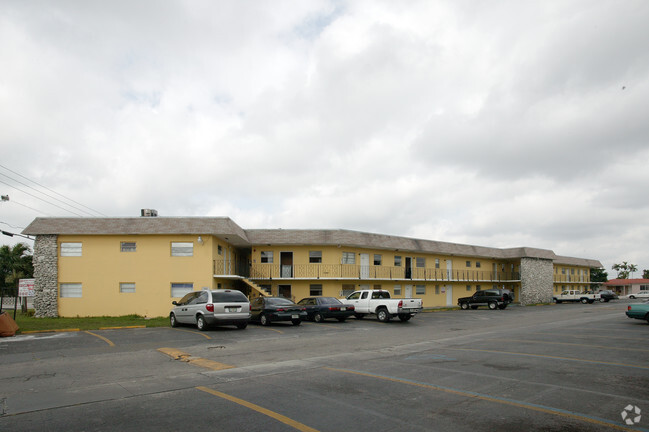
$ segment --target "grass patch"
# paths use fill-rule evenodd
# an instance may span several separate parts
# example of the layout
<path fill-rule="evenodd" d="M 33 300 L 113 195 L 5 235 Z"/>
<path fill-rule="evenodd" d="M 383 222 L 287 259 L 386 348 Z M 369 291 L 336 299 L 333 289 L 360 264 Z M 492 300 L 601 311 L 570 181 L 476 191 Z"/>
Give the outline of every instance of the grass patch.
<path fill-rule="evenodd" d="M 130 315 L 115 317 L 104 316 L 100 317 L 50 318 L 36 318 L 28 312 L 27 314 L 17 312 L 15 321 L 20 328 L 19 332 L 58 330 L 67 329 L 96 330 L 105 327 L 126 327 L 133 326 L 160 327 L 169 326 L 169 322 L 168 317 L 145 318 L 138 315 Z M 13 318 L 13 313 L 8 314 Z"/>

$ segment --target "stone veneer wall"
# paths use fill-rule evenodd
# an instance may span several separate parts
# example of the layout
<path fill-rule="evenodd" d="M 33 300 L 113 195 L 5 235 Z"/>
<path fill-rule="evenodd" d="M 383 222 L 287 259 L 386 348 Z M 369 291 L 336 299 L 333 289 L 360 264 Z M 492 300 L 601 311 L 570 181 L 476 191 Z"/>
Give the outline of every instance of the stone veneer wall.
<path fill-rule="evenodd" d="M 35 317 L 58 317 L 58 272 L 57 235 L 37 235 L 34 245 L 34 275 L 35 281 L 34 290 L 35 292 L 34 301 Z"/>
<path fill-rule="evenodd" d="M 551 303 L 553 295 L 553 261 L 548 259 L 528 258 L 521 258 L 520 268 L 521 276 L 521 282 L 520 303 L 523 305 L 543 303 Z"/>

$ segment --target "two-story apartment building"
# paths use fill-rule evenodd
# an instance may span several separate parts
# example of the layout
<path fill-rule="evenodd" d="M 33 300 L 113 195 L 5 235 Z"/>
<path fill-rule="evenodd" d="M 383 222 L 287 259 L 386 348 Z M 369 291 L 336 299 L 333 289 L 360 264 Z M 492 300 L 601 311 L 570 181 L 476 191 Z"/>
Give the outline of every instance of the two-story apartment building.
<path fill-rule="evenodd" d="M 136 218 L 36 218 L 22 233 L 36 236 L 34 249 L 35 281 L 35 307 L 37 316 L 88 316 L 137 314 L 145 316 L 162 316 L 168 314 L 172 301 L 193 290 L 220 288 L 239 289 L 251 297 L 270 294 L 289 297 L 297 301 L 310 295 L 341 296 L 360 288 L 386 288 L 396 297 L 422 297 L 425 307 L 454 306 L 459 298 L 481 289 L 497 287 L 511 290 L 520 304 L 550 302 L 554 291 L 563 286 L 589 287 L 589 268 L 602 266 L 597 260 L 557 256 L 553 251 L 526 247 L 501 249 L 346 230 L 244 229 L 227 217 L 141 217 Z"/>

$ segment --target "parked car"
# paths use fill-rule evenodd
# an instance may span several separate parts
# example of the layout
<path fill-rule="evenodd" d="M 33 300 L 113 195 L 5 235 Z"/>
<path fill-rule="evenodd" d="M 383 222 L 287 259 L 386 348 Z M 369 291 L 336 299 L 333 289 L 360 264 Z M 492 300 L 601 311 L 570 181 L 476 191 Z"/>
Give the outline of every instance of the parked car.
<path fill-rule="evenodd" d="M 600 296 L 599 302 L 609 302 L 610 300 L 614 300 L 619 298 L 617 294 L 610 290 L 600 290 L 598 293 Z"/>
<path fill-rule="evenodd" d="M 328 318 L 336 318 L 338 321 L 343 322 L 349 317 L 354 315 L 355 309 L 353 305 L 343 303 L 335 297 L 309 297 L 301 300 L 296 304 L 306 307 L 307 319 L 312 320 L 318 323 Z"/>
<path fill-rule="evenodd" d="M 644 290 L 646 291 L 641 291 L 638 293 L 629 294 L 628 297 L 630 299 L 649 299 L 649 291 Z"/>
<path fill-rule="evenodd" d="M 627 317 L 636 319 L 647 320 L 649 323 L 649 300 L 642 303 L 629 304 L 626 313 Z"/>
<path fill-rule="evenodd" d="M 511 301 L 512 297 L 511 293 L 507 290 L 499 289 L 490 289 L 477 291 L 471 296 L 458 299 L 458 305 L 465 310 L 470 308 L 472 309 L 476 309 L 480 306 L 487 306 L 488 308 L 493 310 L 498 309 L 505 309 Z"/>
<path fill-rule="evenodd" d="M 253 300 L 251 304 L 251 320 L 258 321 L 261 325 L 266 326 L 271 324 L 271 322 L 282 321 L 291 321 L 293 325 L 298 325 L 308 317 L 305 306 L 298 305 L 289 299 L 282 297 L 275 297 L 267 296 L 265 297 L 259 297 Z"/>
<path fill-rule="evenodd" d="M 423 310 L 423 304 L 421 299 L 415 298 L 391 298 L 389 290 L 360 290 L 352 293 L 344 300 L 355 307 L 355 318 L 362 319 L 369 314 L 375 314 L 378 320 L 382 322 L 389 322 L 392 318 L 397 317 L 402 321 L 407 321 Z"/>
<path fill-rule="evenodd" d="M 190 292 L 179 301 L 171 302 L 174 306 L 170 313 L 170 325 L 175 328 L 180 324 L 187 324 L 196 325 L 198 329 L 202 331 L 213 325 L 235 325 L 240 329 L 245 329 L 250 319 L 250 303 L 248 299 L 240 290 L 219 289 Z"/>

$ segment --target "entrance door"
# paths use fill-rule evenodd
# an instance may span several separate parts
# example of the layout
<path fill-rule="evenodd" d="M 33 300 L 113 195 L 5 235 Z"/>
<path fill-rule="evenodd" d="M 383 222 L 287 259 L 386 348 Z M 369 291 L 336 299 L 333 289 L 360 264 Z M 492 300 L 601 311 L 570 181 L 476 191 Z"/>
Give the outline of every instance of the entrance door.
<path fill-rule="evenodd" d="M 280 252 L 281 278 L 293 278 L 293 252 Z"/>
<path fill-rule="evenodd" d="M 369 254 L 360 254 L 360 278 L 363 279 L 369 279 L 370 273 L 370 261 Z"/>
<path fill-rule="evenodd" d="M 278 285 L 278 296 L 290 299 L 292 299 L 291 289 L 291 285 Z"/>
<path fill-rule="evenodd" d="M 412 279 L 412 258 L 410 257 L 405 257 L 405 278 L 408 279 Z"/>
<path fill-rule="evenodd" d="M 412 298 L 412 291 L 413 285 L 405 285 L 405 298 Z"/>
<path fill-rule="evenodd" d="M 447 273 L 447 278 L 448 280 L 452 280 L 452 275 L 453 277 L 452 270 L 452 259 L 451 261 L 450 259 L 446 261 Z"/>
<path fill-rule="evenodd" d="M 450 285 L 446 286 L 446 298 L 447 306 L 454 306 L 453 297 L 452 287 L 453 286 Z"/>

